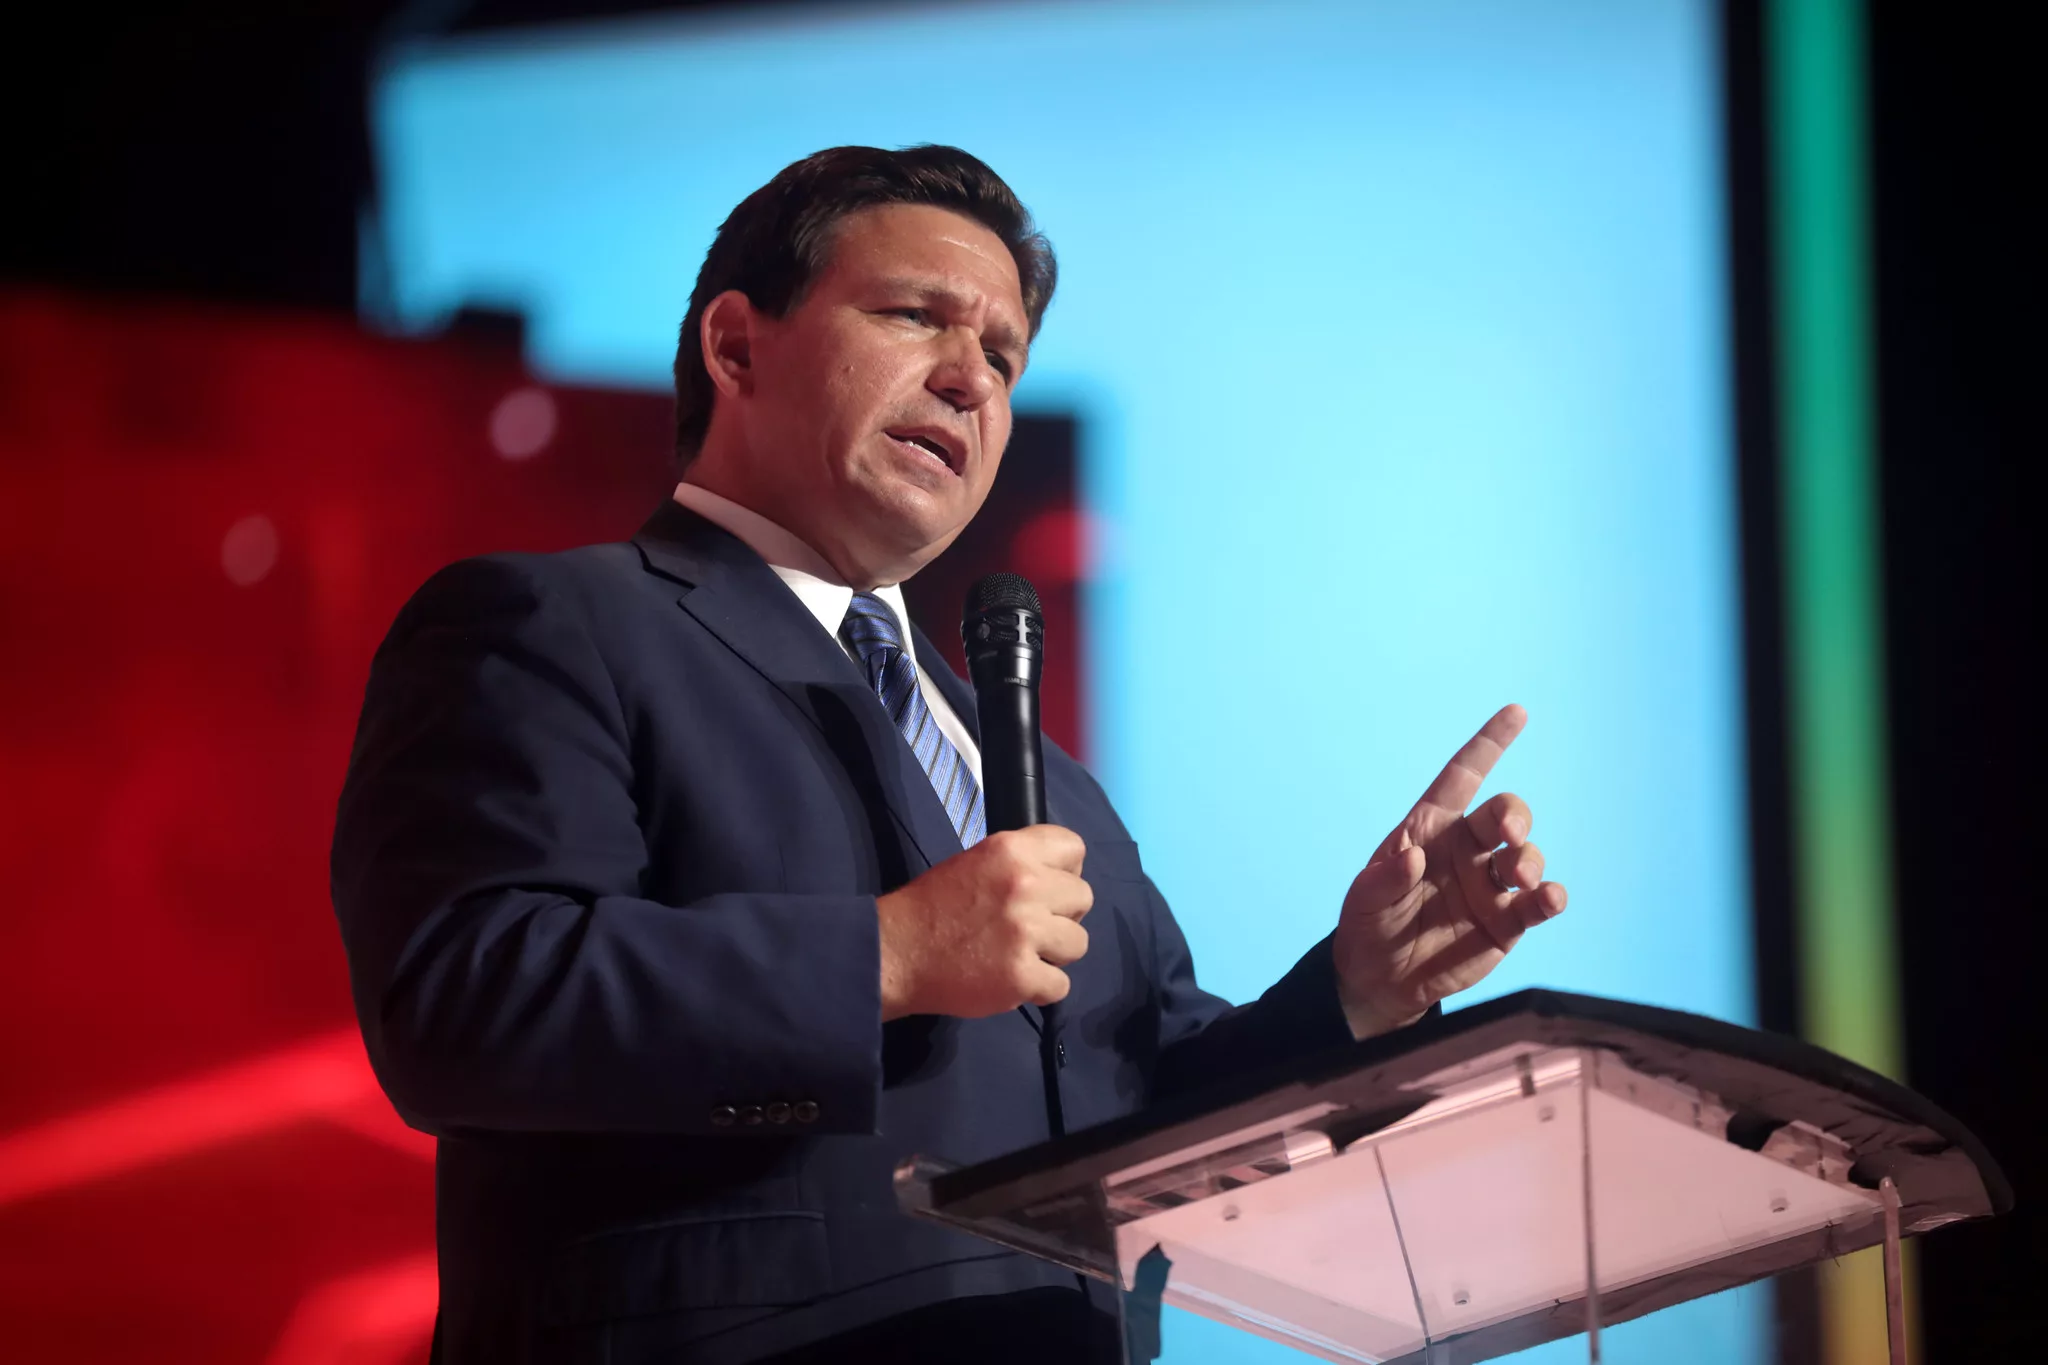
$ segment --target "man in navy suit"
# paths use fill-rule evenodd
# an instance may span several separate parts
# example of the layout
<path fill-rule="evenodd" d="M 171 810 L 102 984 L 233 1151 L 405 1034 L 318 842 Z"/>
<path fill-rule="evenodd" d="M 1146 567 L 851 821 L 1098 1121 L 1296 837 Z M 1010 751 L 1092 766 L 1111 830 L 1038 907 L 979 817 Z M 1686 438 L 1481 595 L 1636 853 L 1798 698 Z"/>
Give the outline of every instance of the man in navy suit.
<path fill-rule="evenodd" d="M 945 548 L 983 504 L 1011 429 L 1010 399 L 1055 283 L 1052 253 L 1004 182 L 963 151 L 836 148 L 792 165 L 735 209 L 708 253 L 684 323 L 676 367 L 680 488 L 630 543 L 460 562 L 432 578 L 403 610 L 376 658 L 336 826 L 332 884 L 368 1054 L 406 1119 L 438 1136 L 439 1360 L 457 1363 L 1117 1359 L 1113 1298 L 1099 1284 L 897 1212 L 890 1174 L 910 1152 L 972 1162 L 1117 1116 L 1214 1079 L 1408 1024 L 1491 969 L 1525 930 L 1564 908 L 1511 794 L 1464 811 L 1523 716 L 1511 706 L 1489 721 L 1368 859 L 1323 940 L 1257 1002 L 1237 1009 L 1198 989 L 1184 938 L 1104 793 L 1075 761 L 1047 745 L 1048 825 L 984 836 L 973 696 L 905 617 L 898 585 Z M 1056 1001 L 1060 1034 L 1041 1048 L 1042 1006 Z"/>

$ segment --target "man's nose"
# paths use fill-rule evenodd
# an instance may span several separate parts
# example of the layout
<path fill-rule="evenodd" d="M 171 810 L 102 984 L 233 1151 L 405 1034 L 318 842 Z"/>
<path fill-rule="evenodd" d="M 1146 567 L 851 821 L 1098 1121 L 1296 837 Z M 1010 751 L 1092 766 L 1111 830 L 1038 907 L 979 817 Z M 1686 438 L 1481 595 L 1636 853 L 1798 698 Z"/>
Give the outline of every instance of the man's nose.
<path fill-rule="evenodd" d="M 1003 381 L 988 361 L 978 337 L 967 328 L 955 328 L 948 331 L 942 340 L 943 354 L 927 380 L 927 387 L 960 411 L 972 411 L 988 403 L 1003 387 Z"/>

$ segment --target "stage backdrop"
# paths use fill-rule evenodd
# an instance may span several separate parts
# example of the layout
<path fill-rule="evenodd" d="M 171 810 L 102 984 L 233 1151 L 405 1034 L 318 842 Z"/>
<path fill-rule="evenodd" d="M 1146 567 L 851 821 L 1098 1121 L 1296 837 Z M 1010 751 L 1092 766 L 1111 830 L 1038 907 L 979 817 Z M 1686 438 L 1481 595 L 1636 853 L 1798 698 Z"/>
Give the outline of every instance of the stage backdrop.
<path fill-rule="evenodd" d="M 723 214 L 787 161 L 832 143 L 956 142 L 993 163 L 1035 211 L 1061 252 L 1062 278 L 1018 405 L 1074 420 L 1092 556 L 1080 650 L 1091 756 L 1193 940 L 1205 983 L 1239 1000 L 1256 994 L 1327 928 L 1353 872 L 1459 742 L 1504 701 L 1526 703 L 1532 722 L 1491 785 L 1523 792 L 1572 910 L 1526 943 L 1480 994 L 1540 983 L 1751 1020 L 1736 542 L 1715 6 L 1707 0 L 1403 0 L 1386 3 L 1087 3 L 780 10 L 463 40 L 398 53 L 381 76 L 374 109 L 385 202 L 368 236 L 365 308 L 397 327 L 429 329 L 464 302 L 523 309 L 537 364 L 562 378 L 662 385 L 697 263 Z M 1765 1359 L 1764 1292 L 1746 1289 L 1615 1332 L 1613 1359 L 1720 1362 Z M 1177 1315 L 1166 1328 L 1170 1362 L 1277 1360 L 1281 1349 Z"/>

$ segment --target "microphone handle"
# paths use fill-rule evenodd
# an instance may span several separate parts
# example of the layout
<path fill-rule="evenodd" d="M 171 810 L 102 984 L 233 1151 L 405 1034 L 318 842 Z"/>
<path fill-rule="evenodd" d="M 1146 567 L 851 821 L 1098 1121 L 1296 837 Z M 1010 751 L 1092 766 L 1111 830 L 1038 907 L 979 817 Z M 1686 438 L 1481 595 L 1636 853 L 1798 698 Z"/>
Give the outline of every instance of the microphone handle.
<path fill-rule="evenodd" d="M 1042 657 L 1043 625 L 1036 613 L 1013 609 L 987 613 L 967 623 L 963 631 L 976 698 L 982 760 L 985 826 L 991 834 L 1047 822 L 1038 686 Z M 1058 1004 L 1039 1006 L 1041 1072 L 1050 1134 L 1064 1136 L 1064 1116 L 1056 1072 L 1066 1064 Z"/>
<path fill-rule="evenodd" d="M 1047 822 L 1038 692 L 1032 684 L 1008 677 L 977 687 L 977 708 L 982 744 L 984 805 L 987 831 L 995 833 Z"/>
<path fill-rule="evenodd" d="M 979 723 L 985 826 L 990 834 L 1047 822 L 1038 687 L 1042 666 L 1043 620 L 1035 610 L 1012 605 L 971 613 L 963 622 L 962 634 L 975 695 Z"/>

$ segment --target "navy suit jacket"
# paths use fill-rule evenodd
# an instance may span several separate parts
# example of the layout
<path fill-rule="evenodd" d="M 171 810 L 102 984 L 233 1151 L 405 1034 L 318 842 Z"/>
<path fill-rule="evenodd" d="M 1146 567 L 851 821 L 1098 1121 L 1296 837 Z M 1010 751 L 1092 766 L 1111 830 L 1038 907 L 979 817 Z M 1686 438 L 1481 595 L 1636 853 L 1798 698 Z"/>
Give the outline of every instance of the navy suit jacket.
<path fill-rule="evenodd" d="M 337 818 L 331 881 L 366 1048 L 385 1089 L 407 1121 L 438 1136 L 439 1356 L 446 1363 L 747 1361 L 951 1298 L 1076 1286 L 1073 1274 L 897 1212 L 891 1171 L 912 1152 L 972 1163 L 1048 1137 L 1035 1010 L 978 1020 L 880 1017 L 876 899 L 961 848 L 928 778 L 845 652 L 749 548 L 710 523 L 670 503 L 629 543 L 463 561 L 437 574 L 403 609 L 376 657 Z M 1325 939 L 1257 1003 L 1236 1009 L 1198 988 L 1186 942 L 1102 790 L 1076 761 L 1047 744 L 1049 817 L 1082 835 L 1095 903 L 1063 1016 L 1059 1097 L 1070 1131 L 1136 1110 L 1157 1097 L 1348 1039 Z M 920 633 L 916 658 L 970 726 L 973 695 Z"/>

